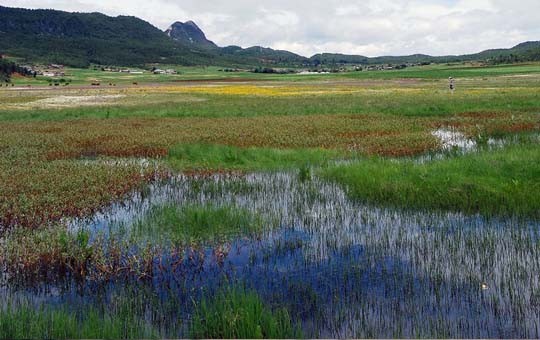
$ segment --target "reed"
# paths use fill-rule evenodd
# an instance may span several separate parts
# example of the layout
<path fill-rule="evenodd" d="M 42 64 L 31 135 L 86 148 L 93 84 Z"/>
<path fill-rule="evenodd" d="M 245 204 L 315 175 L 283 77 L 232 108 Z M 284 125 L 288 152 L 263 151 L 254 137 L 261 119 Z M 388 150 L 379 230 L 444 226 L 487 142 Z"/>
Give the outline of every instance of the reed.
<path fill-rule="evenodd" d="M 274 339 L 301 338 L 302 334 L 299 327 L 295 325 L 286 309 L 280 309 L 273 311 L 266 307 L 255 292 L 243 290 L 236 288 L 229 288 L 219 292 L 212 299 L 204 298 L 195 305 L 195 310 L 192 321 L 190 335 L 194 338 L 233 339 Z"/>

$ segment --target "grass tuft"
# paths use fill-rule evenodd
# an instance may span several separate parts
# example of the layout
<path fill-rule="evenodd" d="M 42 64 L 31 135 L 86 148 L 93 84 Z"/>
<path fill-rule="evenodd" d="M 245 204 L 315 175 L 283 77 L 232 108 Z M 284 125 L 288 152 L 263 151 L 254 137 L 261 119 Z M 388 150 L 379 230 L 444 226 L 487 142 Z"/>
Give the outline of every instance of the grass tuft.
<path fill-rule="evenodd" d="M 202 242 L 217 242 L 226 241 L 240 235 L 249 235 L 261 230 L 264 223 L 261 217 L 243 209 L 232 206 L 194 205 L 178 206 L 166 205 L 152 208 L 148 214 L 134 225 L 133 230 L 135 236 L 144 238 L 148 235 L 161 240 L 168 240 L 176 244 L 188 244 Z"/>
<path fill-rule="evenodd" d="M 262 148 L 244 148 L 221 145 L 197 144 L 182 144 L 174 147 L 169 150 L 167 161 L 173 168 L 181 170 L 203 169 L 218 170 L 270 170 L 290 168 L 300 165 L 307 164 L 323 164 L 332 159 L 340 158 L 344 153 L 337 150 L 329 150 L 313 148 L 311 149 L 284 149 Z"/>
<path fill-rule="evenodd" d="M 272 311 L 265 306 L 258 295 L 254 292 L 246 291 L 232 288 L 218 293 L 212 300 L 204 299 L 196 305 L 191 327 L 191 337 L 196 338 L 235 339 L 256 339 L 267 338 L 271 339 L 302 338 L 301 329 L 293 323 L 289 314 L 286 309 L 280 309 L 276 311 Z"/>
<path fill-rule="evenodd" d="M 16 307 L 8 305 L 0 309 L 0 339 L 68 339 L 72 338 L 85 339 L 116 339 L 159 338 L 158 332 L 150 325 L 134 316 L 130 310 L 125 308 L 110 312 L 101 312 L 94 308 L 85 309 L 83 313 L 74 313 L 64 307 L 56 309 L 44 306 L 39 307 L 26 304 Z"/>

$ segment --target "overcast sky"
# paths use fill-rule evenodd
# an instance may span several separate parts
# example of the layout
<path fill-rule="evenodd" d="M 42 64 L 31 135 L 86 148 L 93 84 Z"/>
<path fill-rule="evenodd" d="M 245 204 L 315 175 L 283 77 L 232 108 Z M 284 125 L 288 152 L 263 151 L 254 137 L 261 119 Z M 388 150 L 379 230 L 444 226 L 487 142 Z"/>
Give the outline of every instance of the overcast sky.
<path fill-rule="evenodd" d="M 423 53 L 437 55 L 474 53 L 488 48 L 507 47 L 529 40 L 540 40 L 540 0 L 358 0 L 352 1 L 336 0 L 153 0 L 0 0 L 1 5 L 14 7 L 37 8 L 50 8 L 70 11 L 91 12 L 96 11 L 111 15 L 133 15 L 141 18 L 164 30 L 173 22 L 193 20 L 205 31 L 207 37 L 221 46 L 238 45 L 245 47 L 256 45 L 288 50 L 307 56 L 322 52 L 334 52 L 372 56 Z"/>

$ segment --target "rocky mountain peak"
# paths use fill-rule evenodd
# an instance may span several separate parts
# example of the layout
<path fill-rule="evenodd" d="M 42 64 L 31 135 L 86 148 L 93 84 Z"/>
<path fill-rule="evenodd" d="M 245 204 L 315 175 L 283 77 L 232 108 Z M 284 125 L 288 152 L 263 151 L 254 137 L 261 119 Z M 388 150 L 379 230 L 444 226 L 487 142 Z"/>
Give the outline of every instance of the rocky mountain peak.
<path fill-rule="evenodd" d="M 187 45 L 196 45 L 199 47 L 213 48 L 217 48 L 216 44 L 206 38 L 205 33 L 200 29 L 196 23 L 192 21 L 182 22 L 178 21 L 171 25 L 165 32 L 168 36 L 174 40 Z"/>

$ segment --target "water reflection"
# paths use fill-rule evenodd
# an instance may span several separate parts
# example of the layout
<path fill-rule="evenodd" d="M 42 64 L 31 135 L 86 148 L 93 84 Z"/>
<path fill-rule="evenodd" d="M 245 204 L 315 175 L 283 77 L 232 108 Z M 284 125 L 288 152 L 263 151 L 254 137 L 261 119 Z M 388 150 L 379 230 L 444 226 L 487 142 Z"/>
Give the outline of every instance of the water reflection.
<path fill-rule="evenodd" d="M 540 333 L 540 243 L 538 222 L 493 219 L 450 213 L 407 212 L 362 205 L 350 201 L 342 188 L 315 178 L 310 181 L 300 181 L 296 173 L 261 173 L 247 175 L 179 176 L 169 181 L 155 184 L 141 192 L 135 193 L 131 199 L 89 219 L 71 222 L 71 229 L 89 229 L 92 235 L 130 239 L 130 226 L 154 206 L 195 204 L 234 205 L 259 214 L 269 223 L 257 238 L 240 238 L 228 243 L 163 252 L 154 258 L 152 278 L 148 281 L 114 281 L 105 285 L 89 282 L 81 287 L 70 283 L 49 285 L 45 288 L 18 290 L 3 288 L 4 300 L 30 296 L 36 304 L 69 302 L 72 306 L 105 303 L 125 289 L 152 302 L 148 318 L 170 324 L 169 320 L 189 320 L 192 304 L 204 294 L 211 294 L 224 285 L 243 285 L 255 289 L 270 306 L 286 306 L 297 321 L 301 321 L 307 336 L 342 337 L 538 337 Z M 185 323 L 168 330 L 170 336 L 185 336 Z M 152 240 L 146 237 L 133 246 L 136 253 Z"/>

